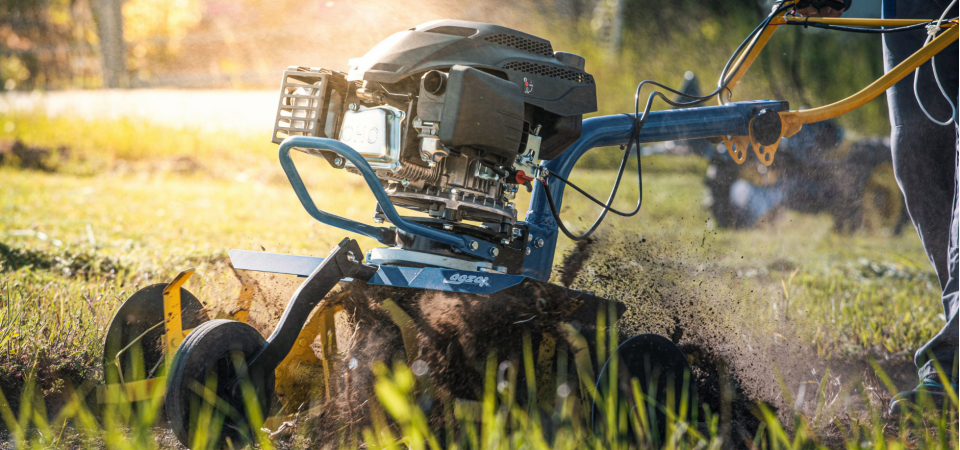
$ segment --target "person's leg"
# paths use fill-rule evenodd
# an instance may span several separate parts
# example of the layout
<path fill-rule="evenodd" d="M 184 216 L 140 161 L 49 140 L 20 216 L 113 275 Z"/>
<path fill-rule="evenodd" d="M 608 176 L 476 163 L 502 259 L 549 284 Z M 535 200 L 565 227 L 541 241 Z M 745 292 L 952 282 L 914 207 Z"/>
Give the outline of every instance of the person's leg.
<path fill-rule="evenodd" d="M 955 140 L 953 128 L 945 129 L 932 123 L 911 123 L 893 126 L 891 133 L 891 148 L 894 171 L 899 186 L 904 196 L 905 205 L 930 261 L 937 273 L 941 288 L 945 287 L 949 276 L 946 257 L 950 234 L 951 209 L 955 174 L 953 157 Z"/>
<path fill-rule="evenodd" d="M 943 121 L 951 117 L 952 112 L 934 78 L 930 63 L 922 65 L 915 93 L 913 73 L 888 89 L 887 94 L 891 126 L 891 149 L 895 174 L 905 198 L 907 210 L 917 230 L 926 252 L 938 275 L 941 287 L 945 287 L 949 278 L 946 256 L 950 234 L 951 208 L 953 198 L 955 177 L 955 125 L 939 126 L 927 118 L 917 101 L 918 96 L 933 118 Z M 922 46 L 926 37 L 925 29 L 883 35 L 884 69 L 889 70 L 911 55 Z M 956 99 L 958 94 L 958 46 L 955 42 L 936 56 L 937 72 L 942 85 L 951 99 Z M 895 11 L 895 18 L 938 18 L 947 2 L 933 0 L 895 1 L 895 8 L 885 12 Z"/>
<path fill-rule="evenodd" d="M 947 323 L 933 339 L 922 347 L 915 357 L 922 383 L 917 389 L 897 396 L 891 406 L 896 411 L 900 400 L 915 400 L 918 391 L 933 387 L 939 379 L 931 359 L 936 360 L 951 376 L 957 352 L 957 208 L 957 126 L 938 126 L 928 119 L 916 102 L 912 74 L 887 91 L 891 123 L 891 149 L 896 177 L 904 196 L 908 212 L 940 281 L 944 311 Z M 930 64 L 925 64 L 921 69 L 917 93 L 929 113 L 942 122 L 951 116 L 951 110 L 935 81 Z M 921 30 L 915 33 L 898 33 L 884 36 L 885 69 L 890 69 L 922 46 L 926 33 Z M 937 72 L 949 98 L 957 99 L 957 48 L 954 44 L 937 55 Z M 945 6 L 931 0 L 923 1 L 897 2 L 896 18 L 937 18 Z M 956 375 L 953 371 L 951 381 L 956 383 Z"/>
<path fill-rule="evenodd" d="M 933 360 L 936 360 L 949 375 L 949 379 L 953 384 L 958 381 L 957 372 L 958 336 L 960 332 L 958 325 L 958 285 L 960 278 L 958 271 L 960 252 L 958 248 L 958 238 L 960 223 L 960 178 L 955 178 L 954 185 L 954 194 L 949 242 L 947 254 L 947 267 L 948 277 L 947 281 L 943 286 L 942 296 L 944 312 L 947 323 L 935 337 L 918 351 L 915 360 L 920 370 L 919 374 L 922 379 L 933 379 L 940 382 Z M 954 167 L 956 168 L 960 158 L 960 128 L 957 128 L 956 153 Z"/>
<path fill-rule="evenodd" d="M 903 403 L 917 404 L 922 397 L 941 407 L 947 402 L 944 383 L 950 383 L 955 393 L 958 388 L 958 332 L 958 283 L 960 279 L 957 272 L 960 265 L 960 247 L 958 247 L 958 234 L 960 234 L 960 171 L 956 170 L 960 161 L 960 127 L 957 127 L 955 169 L 954 194 L 952 208 L 952 217 L 947 257 L 948 278 L 943 288 L 942 296 L 946 325 L 926 344 L 916 352 L 915 361 L 919 369 L 920 385 L 912 391 L 901 392 L 891 400 L 891 413 L 898 414 L 903 410 Z"/>

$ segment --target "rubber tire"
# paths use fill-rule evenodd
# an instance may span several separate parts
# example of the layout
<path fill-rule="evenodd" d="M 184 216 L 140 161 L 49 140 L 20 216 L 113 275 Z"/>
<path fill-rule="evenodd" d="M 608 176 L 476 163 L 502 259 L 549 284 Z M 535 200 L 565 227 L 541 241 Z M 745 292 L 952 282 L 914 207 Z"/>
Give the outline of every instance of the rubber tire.
<path fill-rule="evenodd" d="M 675 344 L 665 337 L 655 334 L 640 334 L 623 341 L 618 348 L 619 362 L 618 391 L 621 399 L 626 398 L 630 407 L 636 407 L 634 400 L 631 379 L 636 378 L 644 395 L 649 395 L 647 391 L 651 376 L 654 372 L 658 373 L 655 397 L 658 405 L 665 405 L 671 380 L 673 385 L 673 391 L 679 395 L 686 389 L 688 397 L 687 417 L 683 420 L 690 422 L 698 405 L 698 396 L 691 369 L 684 353 Z M 666 416 L 658 407 L 656 415 L 660 445 L 664 442 L 666 430 L 665 425 Z M 603 411 L 594 404 L 592 419 L 595 427 L 599 426 L 598 420 L 603 420 Z M 598 373 L 597 380 L 605 380 L 609 366 L 609 359 Z M 688 373 L 689 384 L 685 387 L 684 372 Z M 631 425 L 630 430 L 631 439 L 635 438 Z M 676 411 L 680 411 L 677 403 Z"/>
<path fill-rule="evenodd" d="M 155 325 L 164 320 L 163 301 L 163 294 L 166 284 L 155 284 L 140 289 L 126 300 L 115 313 L 104 337 L 102 364 L 104 379 L 108 384 L 120 382 L 115 361 L 116 354 L 133 340 Z M 165 358 L 165 344 L 163 340 L 164 330 L 162 326 L 152 330 L 143 337 L 142 341 L 149 344 L 141 347 L 143 362 L 142 374 L 144 374 Z M 195 296 L 185 289 L 181 288 L 181 313 L 183 329 L 195 328 L 208 320 L 203 306 Z M 138 381 L 134 367 L 136 349 L 132 348 L 121 356 L 121 363 L 124 367 L 124 382 Z M 163 373 L 162 367 L 155 375 Z"/>
<path fill-rule="evenodd" d="M 238 352 L 245 362 L 263 346 L 265 341 L 258 331 L 248 324 L 231 320 L 218 319 L 202 324 L 186 337 L 176 353 L 167 378 L 165 402 L 165 412 L 171 429 L 179 441 L 188 447 L 192 444 L 191 421 L 197 418 L 203 401 L 190 389 L 196 381 L 202 385 L 209 374 L 215 374 L 218 378 L 217 396 L 242 413 L 233 417 L 226 417 L 218 440 L 223 445 L 229 439 L 234 447 L 240 448 L 253 441 L 253 432 L 263 426 L 247 413 L 240 390 L 226 391 L 223 387 L 223 381 L 232 377 L 235 370 L 230 358 Z M 261 413 L 261 421 L 268 415 L 274 395 L 275 375 L 271 370 L 269 374 L 250 373 L 246 381 L 250 383 L 256 393 Z"/>

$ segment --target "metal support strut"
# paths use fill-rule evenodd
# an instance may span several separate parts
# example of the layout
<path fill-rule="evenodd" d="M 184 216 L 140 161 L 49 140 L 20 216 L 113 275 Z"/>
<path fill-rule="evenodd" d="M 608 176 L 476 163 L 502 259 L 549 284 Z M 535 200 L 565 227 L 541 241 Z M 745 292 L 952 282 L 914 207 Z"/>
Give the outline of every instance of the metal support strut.
<path fill-rule="evenodd" d="M 362 264 L 363 254 L 357 242 L 352 239 L 345 238 L 335 247 L 329 255 L 310 275 L 292 296 L 277 326 L 262 348 L 254 355 L 248 363 L 249 370 L 253 373 L 269 373 L 275 370 L 291 350 L 311 312 L 342 279 L 369 281 L 376 272 L 378 268 Z"/>

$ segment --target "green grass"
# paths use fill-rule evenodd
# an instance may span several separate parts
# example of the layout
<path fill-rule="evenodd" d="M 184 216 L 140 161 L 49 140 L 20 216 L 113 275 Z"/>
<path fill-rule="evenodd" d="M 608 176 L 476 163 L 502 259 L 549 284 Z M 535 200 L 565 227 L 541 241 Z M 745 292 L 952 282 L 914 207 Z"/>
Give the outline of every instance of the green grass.
<path fill-rule="evenodd" d="M 60 162 L 55 172 L 21 170 L 9 161 L 0 172 L 0 387 L 13 408 L 2 414 L 13 437 L 36 447 L 101 445 L 112 449 L 152 444 L 153 422 L 122 408 L 107 421 L 127 431 L 96 425 L 72 390 L 96 379 L 102 334 L 113 311 L 138 287 L 169 280 L 183 268 L 199 269 L 188 288 L 210 306 L 236 297 L 239 285 L 227 269 L 226 251 L 236 248 L 322 256 L 347 233 L 319 225 L 306 215 L 277 166 L 274 148 L 259 137 L 234 136 L 235 141 L 212 142 L 193 130 L 177 130 L 136 122 L 89 122 L 7 115 L 1 121 L 15 124 L 7 133 L 33 145 L 70 145 L 72 159 Z M 638 291 L 655 292 L 660 302 L 643 302 L 630 326 L 665 332 L 662 320 L 675 296 L 693 301 L 703 310 L 721 298 L 737 300 L 709 320 L 743 333 L 745 341 L 777 346 L 760 338 L 776 334 L 791 340 L 818 364 L 841 369 L 877 358 L 901 389 L 910 385 L 911 353 L 940 328 L 938 286 L 913 230 L 894 237 L 877 231 L 837 237 L 829 217 L 787 213 L 755 230 L 716 230 L 703 203 L 703 163 L 697 158 L 659 156 L 644 159 L 644 207 L 636 218 L 608 218 L 594 262 L 612 261 L 634 273 L 624 282 L 610 283 L 599 265 L 578 277 L 575 287 L 592 289 L 613 299 L 648 299 Z M 852 448 L 894 448 L 917 439 L 921 446 L 957 445 L 955 415 L 924 424 L 898 424 L 914 432 L 884 435 L 896 427 L 879 413 L 881 400 L 890 396 L 851 384 L 835 387 L 820 373 L 809 377 L 828 400 L 854 399 L 855 410 L 762 416 L 764 427 L 756 443 L 762 448 L 815 448 L 829 434 Z M 463 431 L 480 422 L 478 441 L 464 440 L 462 448 L 542 448 L 547 441 L 526 407 L 496 394 L 485 399 L 483 417 L 455 416 Z M 357 176 L 334 170 L 318 159 L 297 154 L 297 162 L 319 206 L 364 222 L 372 215 L 373 199 Z M 381 373 L 381 401 L 400 427 L 371 429 L 361 440 L 371 447 L 420 446 L 430 432 L 411 419 L 415 406 L 406 368 Z M 589 446 L 611 448 L 620 442 L 585 429 L 574 404 L 556 411 L 566 437 L 549 444 L 556 448 Z M 568 193 L 561 217 L 580 230 L 596 215 L 596 208 Z M 575 171 L 572 180 L 598 194 L 609 188 L 611 171 L 593 168 Z M 715 429 L 700 431 L 687 427 L 674 448 L 721 445 Z M 616 205 L 629 208 L 638 191 L 630 176 Z M 175 170 L 165 163 L 186 156 L 196 162 L 189 171 Z M 57 412 L 33 413 L 41 398 L 62 408 Z M 623 254 L 642 238 L 650 242 L 643 254 Z M 573 246 L 561 238 L 557 261 Z M 640 255 L 659 262 L 657 270 L 643 264 Z M 374 247 L 372 240 L 360 239 L 362 249 Z M 527 199 L 516 202 L 522 211 Z"/>
<path fill-rule="evenodd" d="M 222 177 L 233 175 L 220 170 L 220 166 L 227 165 L 232 169 L 239 167 L 263 169 L 268 157 L 276 151 L 268 139 L 253 139 L 249 136 L 224 133 L 205 132 L 198 128 L 181 130 L 169 127 L 154 126 L 144 120 L 132 118 L 88 120 L 80 120 L 67 116 L 47 116 L 39 111 L 26 113 L 13 112 L 0 115 L 0 140 L 18 139 L 28 144 L 51 149 L 65 147 L 66 153 L 52 155 L 47 164 L 61 172 L 83 175 L 99 175 L 102 171 L 131 172 L 154 169 L 183 173 L 202 171 Z"/>

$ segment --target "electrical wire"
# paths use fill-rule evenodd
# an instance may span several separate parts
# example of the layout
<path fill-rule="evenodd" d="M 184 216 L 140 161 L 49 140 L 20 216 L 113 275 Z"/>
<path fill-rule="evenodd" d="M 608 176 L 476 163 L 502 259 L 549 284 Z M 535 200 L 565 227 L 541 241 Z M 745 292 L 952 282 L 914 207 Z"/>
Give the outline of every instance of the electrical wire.
<path fill-rule="evenodd" d="M 957 111 L 953 101 L 946 92 L 939 78 L 936 67 L 935 56 L 931 57 L 931 66 L 935 81 L 943 97 L 947 102 L 951 110 L 951 117 L 942 122 L 932 117 L 923 104 L 918 93 L 918 80 L 920 73 L 920 66 L 915 70 L 913 86 L 915 98 L 922 111 L 927 118 L 934 123 L 941 126 L 948 126 L 957 122 Z M 940 26 L 947 14 L 956 4 L 958 0 L 953 0 L 947 7 L 935 24 L 931 24 L 927 25 L 927 36 L 922 46 L 926 46 L 936 35 L 940 28 Z"/>
<path fill-rule="evenodd" d="M 611 208 L 612 204 L 620 185 L 626 164 L 636 141 L 637 133 L 631 133 L 631 137 L 628 143 L 624 148 L 624 153 L 614 185 L 605 204 L 600 201 L 575 184 L 565 178 L 550 172 L 549 175 L 570 186 L 587 198 L 602 207 L 601 212 L 587 231 L 579 235 L 574 234 L 565 226 L 560 218 L 556 205 L 548 184 L 545 180 L 540 179 L 545 193 L 548 205 L 559 229 L 569 238 L 575 241 L 583 240 L 590 236 L 600 225 L 608 212 L 612 212 L 623 217 L 630 217 L 638 213 L 641 207 L 643 198 L 642 191 L 642 167 L 638 145 L 637 158 L 638 188 L 638 199 L 634 210 L 628 213 Z"/>
<path fill-rule="evenodd" d="M 953 0 L 944 10 L 939 19 L 934 22 L 916 24 L 907 26 L 888 28 L 869 28 L 842 26 L 816 22 L 798 21 L 788 21 L 787 25 L 811 27 L 848 32 L 876 34 L 884 34 L 926 29 L 928 34 L 923 45 L 924 47 L 935 37 L 944 21 L 953 22 L 960 20 L 960 16 L 949 19 L 945 19 L 948 13 L 956 4 L 958 0 Z M 935 81 L 941 94 L 951 109 L 951 117 L 944 121 L 937 120 L 928 112 L 919 96 L 918 87 L 918 80 L 920 73 L 919 66 L 914 73 L 913 89 L 915 98 L 921 110 L 928 119 L 937 125 L 946 126 L 957 123 L 957 108 L 953 101 L 946 92 L 939 78 L 936 67 L 935 55 L 930 60 Z"/>
<path fill-rule="evenodd" d="M 635 112 L 631 117 L 634 123 L 628 143 L 624 148 L 624 154 L 613 186 L 605 204 L 562 176 L 550 172 L 548 176 L 568 185 L 602 208 L 600 213 L 591 226 L 583 233 L 578 235 L 573 233 L 564 225 L 549 187 L 548 180 L 540 179 L 548 205 L 560 231 L 567 237 L 575 241 L 586 239 L 597 229 L 609 212 L 628 218 L 638 213 L 642 204 L 642 166 L 639 151 L 639 135 L 648 117 L 655 99 L 659 98 L 673 107 L 685 107 L 703 103 L 720 94 L 729 84 L 731 80 L 727 75 L 732 64 L 745 51 L 748 55 L 756 45 L 758 35 L 764 31 L 777 14 L 793 8 L 793 2 L 778 2 L 772 11 L 741 43 L 728 60 L 723 69 L 717 89 L 706 95 L 698 96 L 682 92 L 655 81 L 645 80 L 638 84 L 635 94 Z M 633 147 L 637 147 L 638 199 L 634 210 L 630 212 L 619 211 L 611 207 L 619 189 L 623 174 Z M 654 91 L 649 94 L 642 116 L 640 112 L 640 93 L 647 83 L 672 93 L 693 100 L 686 102 L 674 101 L 659 91 Z M 737 73 L 744 63 L 741 59 L 732 73 Z"/>
<path fill-rule="evenodd" d="M 923 23 L 898 27 L 888 28 L 869 28 L 835 25 L 818 22 L 796 21 L 787 21 L 785 25 L 799 26 L 817 28 L 848 32 L 870 34 L 886 34 L 916 30 L 925 28 L 931 24 Z M 958 20 L 955 18 L 947 21 Z"/>

